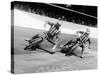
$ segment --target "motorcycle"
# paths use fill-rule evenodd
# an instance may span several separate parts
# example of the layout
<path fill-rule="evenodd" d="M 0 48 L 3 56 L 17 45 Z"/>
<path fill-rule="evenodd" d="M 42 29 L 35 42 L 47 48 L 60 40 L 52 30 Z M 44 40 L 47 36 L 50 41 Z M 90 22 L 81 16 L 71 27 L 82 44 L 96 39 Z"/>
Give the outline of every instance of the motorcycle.
<path fill-rule="evenodd" d="M 44 40 L 43 37 L 42 37 L 38 34 L 34 36 L 30 39 L 28 40 L 24 40 L 28 42 L 29 43 L 25 46 L 24 50 L 37 50 L 35 49 L 39 48 L 40 43 Z"/>
<path fill-rule="evenodd" d="M 63 45 L 60 46 L 62 54 L 63 53 L 65 53 L 66 56 L 70 56 L 72 54 L 76 55 L 77 57 L 77 55 L 72 52 L 79 47 L 83 48 L 82 49 L 81 52 L 81 56 L 78 57 L 83 58 L 82 56 L 83 54 L 84 48 L 85 46 L 83 45 L 87 44 L 85 43 L 90 41 L 88 41 L 89 37 L 88 39 L 88 35 L 89 34 L 85 33 L 79 38 L 77 38 L 69 41 Z"/>

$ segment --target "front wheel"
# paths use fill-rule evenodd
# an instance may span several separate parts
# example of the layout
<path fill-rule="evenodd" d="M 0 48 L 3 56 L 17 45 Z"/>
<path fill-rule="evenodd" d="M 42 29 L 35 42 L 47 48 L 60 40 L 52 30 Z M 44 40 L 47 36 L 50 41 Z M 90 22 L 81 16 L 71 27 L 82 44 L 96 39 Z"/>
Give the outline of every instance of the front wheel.
<path fill-rule="evenodd" d="M 30 46 L 27 46 L 23 49 L 26 50 L 30 49 Z"/>
<path fill-rule="evenodd" d="M 31 50 L 36 50 L 36 47 L 34 46 L 28 45 L 30 46 L 26 46 L 24 49 L 24 50 L 33 51 Z"/>

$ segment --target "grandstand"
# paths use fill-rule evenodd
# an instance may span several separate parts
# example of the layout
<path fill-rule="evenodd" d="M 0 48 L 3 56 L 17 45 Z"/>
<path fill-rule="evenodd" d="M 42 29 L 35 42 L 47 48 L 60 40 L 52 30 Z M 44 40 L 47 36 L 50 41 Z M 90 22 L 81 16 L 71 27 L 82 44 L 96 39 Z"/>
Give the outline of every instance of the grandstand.
<path fill-rule="evenodd" d="M 23 2 L 19 1 L 15 2 L 16 1 L 12 2 L 12 7 L 11 9 L 15 8 L 22 9 L 22 10 L 37 14 L 47 16 L 49 17 L 58 19 L 60 17 L 64 16 L 64 19 L 63 20 L 70 22 L 72 22 L 78 24 L 90 26 L 95 27 L 97 27 L 97 7 L 95 6 L 85 6 L 71 5 L 70 7 L 66 6 L 68 7 L 64 7 L 67 5 L 64 6 L 64 4 L 56 4 L 48 3 L 50 4 L 46 3 L 39 3 L 33 2 L 35 3 L 29 2 Z M 77 8 L 75 10 L 75 6 L 79 8 Z M 91 12 L 93 13 L 91 15 L 90 11 Z M 89 10 L 90 12 L 88 12 Z M 86 12 L 88 13 L 85 13 Z"/>

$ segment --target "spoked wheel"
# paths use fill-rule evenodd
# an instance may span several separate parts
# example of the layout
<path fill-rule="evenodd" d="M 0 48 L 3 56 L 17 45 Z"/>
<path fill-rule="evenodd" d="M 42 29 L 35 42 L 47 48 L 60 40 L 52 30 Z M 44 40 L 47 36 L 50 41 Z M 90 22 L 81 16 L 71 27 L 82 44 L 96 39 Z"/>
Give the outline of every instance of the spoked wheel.
<path fill-rule="evenodd" d="M 26 50 L 31 51 L 36 50 L 36 47 L 34 46 L 28 45 L 30 46 L 27 46 L 23 49 Z"/>
<path fill-rule="evenodd" d="M 26 50 L 30 50 L 28 51 L 36 50 L 39 46 L 39 44 L 44 40 L 42 39 L 44 38 L 40 37 L 36 39 L 35 39 L 28 45 L 23 49 Z"/>
<path fill-rule="evenodd" d="M 27 46 L 23 49 L 26 50 L 28 49 L 28 46 Z"/>
<path fill-rule="evenodd" d="M 59 52 L 63 53 L 66 53 L 65 49 L 63 49 Z"/>

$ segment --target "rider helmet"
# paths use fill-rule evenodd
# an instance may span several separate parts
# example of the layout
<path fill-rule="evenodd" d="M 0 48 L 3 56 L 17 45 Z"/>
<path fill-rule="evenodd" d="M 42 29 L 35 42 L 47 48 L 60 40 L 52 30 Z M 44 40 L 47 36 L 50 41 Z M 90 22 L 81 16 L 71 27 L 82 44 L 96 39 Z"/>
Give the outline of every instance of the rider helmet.
<path fill-rule="evenodd" d="M 87 28 L 86 31 L 88 33 L 90 33 L 90 29 Z"/>

